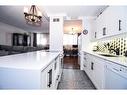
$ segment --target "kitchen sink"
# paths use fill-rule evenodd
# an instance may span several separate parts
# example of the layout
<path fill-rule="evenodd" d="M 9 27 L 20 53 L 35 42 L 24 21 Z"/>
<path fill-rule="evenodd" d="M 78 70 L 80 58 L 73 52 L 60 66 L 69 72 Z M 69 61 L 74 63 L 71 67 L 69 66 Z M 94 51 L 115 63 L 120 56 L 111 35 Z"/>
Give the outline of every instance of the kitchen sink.
<path fill-rule="evenodd" d="M 118 57 L 118 55 L 114 55 L 108 54 L 98 54 L 106 57 Z"/>

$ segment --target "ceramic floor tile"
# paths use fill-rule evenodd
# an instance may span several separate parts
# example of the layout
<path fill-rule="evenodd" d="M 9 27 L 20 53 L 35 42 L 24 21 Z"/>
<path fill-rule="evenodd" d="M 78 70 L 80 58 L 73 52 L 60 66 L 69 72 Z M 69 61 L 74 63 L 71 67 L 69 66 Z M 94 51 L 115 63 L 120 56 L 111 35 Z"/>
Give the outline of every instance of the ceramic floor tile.
<path fill-rule="evenodd" d="M 62 74 L 61 80 L 59 84 L 58 89 L 95 89 L 95 88 L 93 84 L 84 71 L 72 69 L 64 69 L 63 72 L 63 76 Z"/>
<path fill-rule="evenodd" d="M 61 80 L 58 86 L 58 90 L 59 89 L 63 90 L 62 89 L 68 90 L 66 89 L 73 89 L 71 90 L 75 89 L 73 90 L 78 89 L 95 89 L 94 85 L 93 84 L 89 78 L 88 78 L 87 74 L 83 71 L 79 70 L 79 66 L 80 67 L 78 63 L 78 57 L 64 57 L 64 64 L 63 69 L 64 67 L 63 72 L 61 79 Z"/>

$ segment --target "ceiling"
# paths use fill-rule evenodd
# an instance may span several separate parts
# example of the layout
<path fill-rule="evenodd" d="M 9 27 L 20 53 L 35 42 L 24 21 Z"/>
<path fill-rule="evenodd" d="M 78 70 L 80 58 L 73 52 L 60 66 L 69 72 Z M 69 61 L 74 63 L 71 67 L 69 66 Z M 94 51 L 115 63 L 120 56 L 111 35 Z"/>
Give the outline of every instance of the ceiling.
<path fill-rule="evenodd" d="M 29 32 L 35 32 L 48 33 L 49 31 L 49 22 L 45 19 L 43 17 L 43 21 L 41 26 L 40 27 L 30 26 L 32 25 L 27 25 L 25 20 L 24 18 L 23 9 L 24 11 L 24 6 L 2 6 L 1 4 L 0 9 L 0 21 L 5 23 L 8 24 L 15 26 Z M 47 13 L 48 16 L 52 15 L 61 14 L 67 14 L 65 15 L 73 18 L 76 18 L 80 16 L 96 16 L 106 8 L 106 6 L 45 6 L 41 7 L 43 6 L 38 6 L 40 10 L 41 11 Z"/>
<path fill-rule="evenodd" d="M 68 16 L 72 17 L 85 16 L 96 16 L 106 8 L 108 6 L 45 6 L 43 7 L 45 11 L 46 11 L 48 15 L 53 14 L 57 14 L 62 13 L 67 15 Z"/>
<path fill-rule="evenodd" d="M 64 33 L 68 33 L 66 34 L 70 33 L 71 34 L 76 33 L 80 33 L 82 30 L 82 21 L 80 20 L 65 20 L 64 23 Z"/>

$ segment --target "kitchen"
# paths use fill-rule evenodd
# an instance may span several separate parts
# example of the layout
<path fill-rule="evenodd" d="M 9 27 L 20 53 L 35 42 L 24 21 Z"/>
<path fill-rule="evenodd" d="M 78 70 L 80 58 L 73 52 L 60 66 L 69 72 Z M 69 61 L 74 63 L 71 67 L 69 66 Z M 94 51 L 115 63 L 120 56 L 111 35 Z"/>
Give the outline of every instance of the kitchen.
<path fill-rule="evenodd" d="M 112 6 L 65 6 L 48 6 L 42 6 L 48 15 L 41 27 L 36 27 L 25 25 L 24 17 L 25 13 L 21 12 L 24 6 L 0 6 L 0 10 L 2 14 L 0 14 L 0 23 L 1 27 L 0 36 L 1 40 L 0 43 L 1 47 L 0 48 L 2 53 L 0 57 L 0 89 L 76 89 L 76 85 L 75 83 L 79 84 L 77 89 L 127 89 L 127 26 L 127 6 Z M 78 58 L 78 62 L 75 63 L 80 65 L 80 67 L 75 73 L 75 69 L 71 68 L 72 69 L 67 69 L 63 68 L 65 64 L 64 62 L 65 58 L 65 54 L 63 46 L 65 32 L 70 35 L 70 31 L 73 35 L 75 30 L 77 35 L 78 54 L 73 56 L 74 59 Z M 49 34 L 46 40 L 46 44 L 42 44 L 47 48 L 41 48 L 41 41 L 45 41 L 41 37 L 35 36 L 44 32 Z M 80 76 L 87 77 L 88 82 L 77 82 L 73 83 L 73 79 L 76 76 L 80 78 Z M 14 10 L 18 13 L 15 16 L 11 14 L 9 9 Z M 72 78 L 68 81 L 73 84 L 71 84 L 64 82 L 68 78 L 62 78 L 66 76 Z M 65 29 L 65 23 L 71 23 L 66 25 L 72 28 Z M 75 26 L 78 20 L 81 21 L 80 25 Z M 59 88 L 61 86 L 71 86 L 66 88 L 63 87 Z M 28 35 L 27 36 L 27 42 L 24 36 Z M 41 40 L 40 42 L 37 42 L 36 39 Z M 13 37 L 16 33 L 17 38 Z M 79 29 L 78 33 L 75 27 Z M 8 39 L 11 39 L 10 34 L 12 37 L 12 41 Z M 91 85 L 88 87 L 84 86 L 86 85 Z M 84 79 L 80 81 L 85 81 Z M 36 46 L 39 44 L 39 47 Z M 72 87 L 75 85 L 75 88 Z M 9 48 L 7 51 L 7 47 Z M 80 88 L 80 84 L 82 85 Z M 67 54 L 68 57 L 68 51 Z M 79 80 L 74 80 L 75 81 Z"/>

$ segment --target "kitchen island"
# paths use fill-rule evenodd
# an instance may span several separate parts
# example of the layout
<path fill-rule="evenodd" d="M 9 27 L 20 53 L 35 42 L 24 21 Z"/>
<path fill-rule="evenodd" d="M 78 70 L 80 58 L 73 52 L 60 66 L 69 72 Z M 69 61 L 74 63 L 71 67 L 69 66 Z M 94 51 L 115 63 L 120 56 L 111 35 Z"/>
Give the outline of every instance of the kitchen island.
<path fill-rule="evenodd" d="M 0 89 L 56 89 L 62 72 L 62 63 L 60 55 L 60 52 L 50 52 L 38 51 L 34 51 L 36 52 L 32 52 L 26 53 L 13 55 L 5 56 L 0 57 Z"/>

